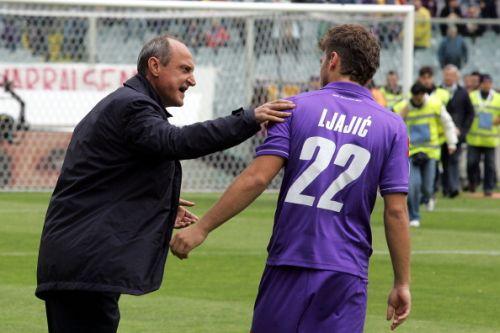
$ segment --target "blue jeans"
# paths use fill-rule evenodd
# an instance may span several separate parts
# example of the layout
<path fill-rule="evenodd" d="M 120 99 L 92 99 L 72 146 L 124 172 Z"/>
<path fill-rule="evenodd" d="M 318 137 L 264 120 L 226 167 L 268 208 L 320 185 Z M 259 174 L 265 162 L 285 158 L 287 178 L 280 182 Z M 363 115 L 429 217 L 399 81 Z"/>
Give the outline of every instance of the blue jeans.
<path fill-rule="evenodd" d="M 414 162 L 413 157 L 410 157 L 410 187 L 407 202 L 408 200 L 409 216 L 410 220 L 419 220 L 420 218 L 419 208 L 422 197 L 426 198 L 430 198 L 433 192 L 433 188 L 436 169 L 437 160 L 433 159 L 429 159 L 421 165 L 415 165 Z"/>

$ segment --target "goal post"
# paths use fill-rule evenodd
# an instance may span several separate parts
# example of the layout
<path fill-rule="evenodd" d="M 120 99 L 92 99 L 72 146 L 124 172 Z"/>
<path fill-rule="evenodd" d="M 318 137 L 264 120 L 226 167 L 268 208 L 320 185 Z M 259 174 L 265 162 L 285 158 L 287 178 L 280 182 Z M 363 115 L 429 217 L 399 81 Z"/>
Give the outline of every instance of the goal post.
<path fill-rule="evenodd" d="M 49 190 L 54 186 L 71 132 L 78 121 L 104 96 L 117 88 L 128 78 L 135 74 L 135 63 L 141 47 L 148 39 L 168 32 L 184 41 L 195 57 L 197 85 L 187 92 L 184 108 L 170 110 L 174 115 L 172 122 L 178 126 L 226 115 L 235 108 L 256 106 L 267 100 L 293 95 L 303 91 L 318 88 L 320 50 L 317 46 L 319 38 L 330 26 L 346 23 L 359 23 L 371 29 L 381 41 L 381 67 L 375 75 L 377 84 L 383 83 L 387 70 L 394 70 L 400 74 L 403 91 L 408 92 L 412 83 L 414 6 L 402 5 L 361 5 L 182 1 L 134 1 L 40 0 L 0 0 L 0 24 L 3 32 L 0 36 L 0 83 L 8 83 L 25 103 L 26 126 L 8 126 L 15 129 L 11 140 L 0 140 L 0 190 Z M 265 137 L 261 134 L 234 148 L 195 160 L 183 162 L 184 173 L 183 190 L 198 191 L 222 191 L 253 158 L 255 146 Z M 19 122 L 19 106 L 9 95 L 0 93 L 0 114 Z M 278 178 L 271 186 L 278 189 Z"/>

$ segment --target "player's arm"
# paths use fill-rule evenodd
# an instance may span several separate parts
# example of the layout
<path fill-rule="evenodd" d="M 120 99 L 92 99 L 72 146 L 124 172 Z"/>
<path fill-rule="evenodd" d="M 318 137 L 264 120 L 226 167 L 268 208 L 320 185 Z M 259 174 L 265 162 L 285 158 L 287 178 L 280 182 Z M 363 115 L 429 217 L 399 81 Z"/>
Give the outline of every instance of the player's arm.
<path fill-rule="evenodd" d="M 210 232 L 239 213 L 247 207 L 261 194 L 283 166 L 285 161 L 282 157 L 270 155 L 264 155 L 256 158 L 233 182 L 214 206 L 202 217 L 198 223 L 187 228 L 177 233 L 171 240 L 170 245 L 172 253 L 181 259 L 187 258 L 189 252 L 202 243 Z"/>
<path fill-rule="evenodd" d="M 411 308 L 410 279 L 410 246 L 409 225 L 407 207 L 407 198 L 405 193 L 389 193 L 384 196 L 384 222 L 386 238 L 391 258 L 394 274 L 394 284 L 388 298 L 387 320 L 392 320 L 391 329 L 393 330 L 406 320 L 409 315 Z"/>

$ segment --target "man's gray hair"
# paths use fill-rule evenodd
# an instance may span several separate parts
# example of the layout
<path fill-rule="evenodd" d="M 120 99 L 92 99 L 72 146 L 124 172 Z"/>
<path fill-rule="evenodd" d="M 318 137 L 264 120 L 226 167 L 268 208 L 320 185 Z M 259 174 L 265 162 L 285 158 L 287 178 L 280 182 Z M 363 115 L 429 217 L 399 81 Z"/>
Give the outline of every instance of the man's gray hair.
<path fill-rule="evenodd" d="M 460 72 L 457 66 L 452 64 L 450 64 L 446 65 L 443 69 L 443 71 L 453 71 L 459 75 L 460 73 Z"/>
<path fill-rule="evenodd" d="M 137 64 L 137 70 L 139 74 L 145 77 L 147 73 L 148 69 L 148 61 L 150 57 L 155 57 L 159 59 L 162 65 L 167 65 L 171 58 L 171 53 L 170 40 L 176 40 L 178 39 L 170 35 L 166 34 L 152 39 L 145 44 L 141 50 L 138 57 Z"/>

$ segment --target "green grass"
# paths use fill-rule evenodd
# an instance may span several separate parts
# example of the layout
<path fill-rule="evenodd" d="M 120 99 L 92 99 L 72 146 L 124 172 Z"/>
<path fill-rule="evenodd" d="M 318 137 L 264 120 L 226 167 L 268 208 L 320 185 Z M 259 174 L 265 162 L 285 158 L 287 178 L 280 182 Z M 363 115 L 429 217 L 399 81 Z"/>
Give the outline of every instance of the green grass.
<path fill-rule="evenodd" d="M 123 296 L 120 301 L 122 318 L 118 332 L 180 332 L 184 333 L 205 332 L 229 333 L 248 332 L 252 314 L 253 302 L 266 257 L 265 249 L 270 235 L 276 196 L 269 194 L 262 197 L 241 215 L 211 234 L 205 244 L 193 252 L 189 260 L 181 261 L 169 256 L 164 282 L 160 291 L 140 297 Z M 435 213 L 423 213 L 422 228 L 412 231 L 413 250 L 412 277 L 413 310 L 409 321 L 399 328 L 398 332 L 482 332 L 500 332 L 500 218 L 500 201 L 491 199 L 458 198 L 454 200 L 439 199 Z M 49 195 L 36 193 L 0 193 L 0 333 L 46 332 L 44 304 L 34 296 L 38 244 Z M 380 202 L 378 202 L 372 218 L 375 252 L 371 261 L 368 310 L 365 332 L 388 332 L 389 325 L 385 321 L 386 297 L 392 283 L 392 272 L 383 234 Z M 217 195 L 209 194 L 185 195 L 185 198 L 197 202 L 195 212 L 201 214 L 216 200 Z M 492 255 L 451 253 L 456 250 L 479 251 L 495 251 Z M 450 253 L 432 253 L 449 249 Z"/>

